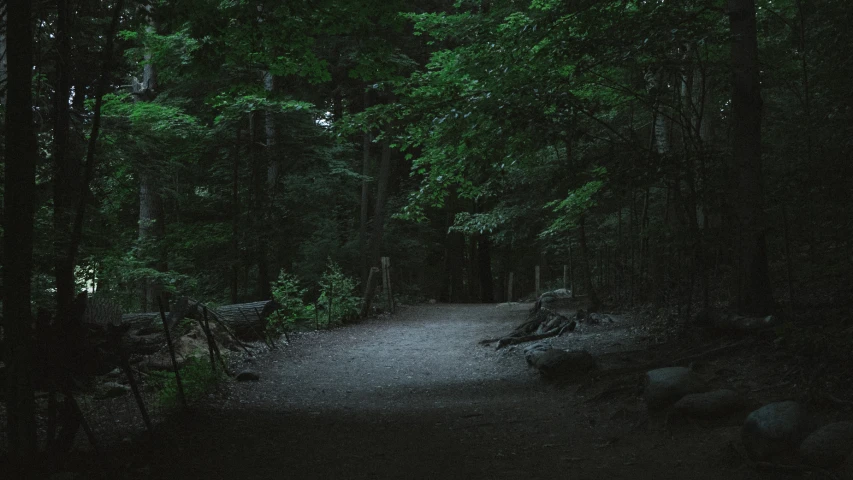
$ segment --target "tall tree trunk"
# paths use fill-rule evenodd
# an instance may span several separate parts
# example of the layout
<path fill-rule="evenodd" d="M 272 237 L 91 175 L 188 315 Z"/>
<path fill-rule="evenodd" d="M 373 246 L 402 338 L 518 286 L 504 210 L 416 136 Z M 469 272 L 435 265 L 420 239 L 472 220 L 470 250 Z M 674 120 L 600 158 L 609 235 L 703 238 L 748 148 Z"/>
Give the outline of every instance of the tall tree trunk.
<path fill-rule="evenodd" d="M 362 176 L 360 210 L 359 235 L 359 244 L 360 266 L 362 279 L 366 282 L 368 273 L 371 266 L 367 246 L 367 232 L 369 216 L 369 193 L 370 183 L 368 179 L 370 170 L 372 135 L 368 128 L 363 135 L 363 153 Z M 372 100 L 372 90 L 368 90 L 364 95 L 364 108 L 366 109 L 371 106 Z"/>
<path fill-rule="evenodd" d="M 71 49 L 69 35 L 69 0 L 57 0 L 56 39 L 56 63 L 57 77 L 54 101 L 54 126 L 53 171 L 54 205 L 53 217 L 54 225 L 54 261 L 57 303 L 57 312 L 61 315 L 69 310 L 75 294 L 74 264 L 76 260 L 69 255 L 72 239 L 72 233 L 78 199 L 82 194 L 80 182 L 80 161 L 72 152 L 70 146 L 70 116 L 69 105 L 71 74 Z"/>
<path fill-rule="evenodd" d="M 736 210 L 739 232 L 736 308 L 744 314 L 759 315 L 769 312 L 774 306 L 769 274 L 766 245 L 766 229 L 763 212 L 763 183 L 761 159 L 761 125 L 762 103 L 759 75 L 755 4 L 755 0 L 729 0 L 728 12 L 733 40 L 731 51 L 733 74 L 732 117 L 732 143 L 733 164 L 737 174 L 737 205 Z"/>
<path fill-rule="evenodd" d="M 8 65 L 6 29 L 4 27 L 4 31 L 0 32 L 0 84 L 5 84 L 8 78 Z M 6 105 L 7 91 L 4 89 L 2 93 L 0 93 L 0 103 L 4 106 Z M 8 24 L 5 10 L 0 21 L 4 26 Z"/>
<path fill-rule="evenodd" d="M 231 263 L 230 296 L 232 304 L 238 303 L 239 289 L 238 291 L 239 284 L 238 280 L 239 276 L 240 259 L 239 250 L 239 221 L 240 215 L 239 198 L 239 189 L 240 143 L 241 139 L 239 123 L 236 130 L 235 144 L 233 153 L 232 174 L 231 215 L 232 224 L 231 241 L 230 247 L 231 253 Z"/>
<path fill-rule="evenodd" d="M 270 217 L 273 209 L 277 184 L 281 168 L 281 163 L 276 146 L 276 130 L 274 113 L 268 110 L 264 114 L 264 125 L 267 166 L 266 190 L 264 197 L 267 203 L 262 209 L 264 222 L 271 225 L 272 221 Z M 266 242 L 263 242 L 262 249 L 260 253 L 263 265 L 259 264 L 259 292 L 262 299 L 271 299 L 272 292 L 271 287 L 272 275 L 276 275 L 275 256 L 270 254 L 267 248 Z M 275 86 L 275 77 L 269 72 L 263 72 L 265 90 L 270 97 L 274 94 Z"/>
<path fill-rule="evenodd" d="M 370 259 L 371 265 L 378 265 L 381 255 L 384 230 L 385 212 L 388 195 L 388 189 L 390 177 L 391 163 L 391 154 L 390 141 L 387 135 L 382 142 L 382 149 L 379 175 L 377 179 L 377 191 L 374 211 L 373 230 L 369 244 Z"/>
<path fill-rule="evenodd" d="M 164 252 L 161 246 L 165 229 L 165 220 L 160 193 L 160 184 L 155 177 L 152 159 L 143 159 L 139 174 L 139 213 L 138 242 L 141 248 L 142 256 L 149 259 L 147 266 L 163 272 L 166 268 Z M 157 89 L 157 75 L 151 52 L 147 50 L 144 56 L 143 79 L 140 92 L 136 92 L 141 100 L 153 100 Z M 142 281 L 140 302 L 142 312 L 157 309 L 157 298 L 162 291 L 162 286 L 154 279 L 147 278 Z M 156 33 L 157 25 L 153 18 L 149 17 L 148 32 Z M 151 12 L 150 5 L 147 9 L 149 16 Z"/>
<path fill-rule="evenodd" d="M 272 199 L 274 188 L 277 182 L 281 165 L 276 152 L 276 131 L 274 115 L 272 111 L 266 111 L 264 116 L 265 126 L 265 141 L 267 152 L 267 158 L 269 159 L 267 175 L 267 186 L 270 199 Z M 264 84 L 264 89 L 270 97 L 274 93 L 275 85 L 275 78 L 270 72 L 263 72 Z"/>
<path fill-rule="evenodd" d="M 4 194 L 5 212 L 3 222 L 4 233 L 3 298 L 2 312 L 3 316 L 6 376 L 7 435 L 11 460 L 24 464 L 33 459 L 36 451 L 36 431 L 33 377 L 33 340 L 31 302 L 31 287 L 33 259 L 35 168 L 37 158 L 37 146 L 33 121 L 32 82 L 33 46 L 31 0 L 7 0 L 8 91 L 6 114 L 6 136 Z"/>
<path fill-rule="evenodd" d="M 255 264 L 257 265 L 258 271 L 255 296 L 259 299 L 269 299 L 271 294 L 271 281 L 270 281 L 265 230 L 265 212 L 267 208 L 267 176 L 268 170 L 264 155 L 259 152 L 258 131 L 259 127 L 257 119 L 259 112 L 251 112 L 249 116 L 249 154 L 252 166 L 252 176 L 250 209 L 254 223 L 252 231 L 255 236 L 253 247 Z"/>

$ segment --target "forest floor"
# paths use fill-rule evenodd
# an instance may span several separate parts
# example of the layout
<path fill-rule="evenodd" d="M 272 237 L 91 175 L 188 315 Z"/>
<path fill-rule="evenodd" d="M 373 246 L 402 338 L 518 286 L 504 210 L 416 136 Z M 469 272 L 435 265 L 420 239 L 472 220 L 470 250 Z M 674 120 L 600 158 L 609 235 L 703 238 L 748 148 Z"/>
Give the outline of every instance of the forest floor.
<path fill-rule="evenodd" d="M 134 453 L 115 457 L 127 478 L 234 479 L 275 479 L 448 478 L 698 479 L 821 478 L 810 474 L 754 470 L 739 453 L 741 418 L 712 424 L 673 420 L 665 414 L 649 414 L 639 394 L 641 373 L 570 384 L 547 382 L 525 364 L 522 346 L 500 350 L 477 344 L 482 339 L 502 336 L 525 319 L 531 304 L 407 306 L 396 313 L 337 329 L 297 335 L 290 344 L 246 365 L 260 375 L 260 382 L 229 382 L 221 395 L 211 396 L 189 413 L 167 420 L 158 429 L 153 446 L 127 448 Z M 601 359 L 602 367 L 635 366 L 660 355 L 640 323 L 627 316 L 612 315 L 613 322 L 580 326 L 575 332 L 552 340 L 555 347 L 587 350 Z M 758 366 L 753 349 L 707 362 L 702 369 L 712 382 L 752 393 L 761 402 L 783 399 L 792 392 L 779 368 Z"/>

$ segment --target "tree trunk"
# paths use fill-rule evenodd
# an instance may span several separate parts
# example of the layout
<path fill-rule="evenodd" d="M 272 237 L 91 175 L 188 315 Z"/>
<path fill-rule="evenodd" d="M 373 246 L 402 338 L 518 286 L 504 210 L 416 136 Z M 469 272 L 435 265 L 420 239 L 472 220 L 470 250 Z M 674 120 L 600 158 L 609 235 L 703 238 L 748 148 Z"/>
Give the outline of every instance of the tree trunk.
<path fill-rule="evenodd" d="M 145 159 L 142 163 L 139 174 L 139 221 L 138 240 L 143 258 L 148 257 L 147 265 L 159 271 L 165 270 L 165 263 L 164 252 L 161 246 L 165 230 L 163 209 L 159 188 L 150 159 Z M 143 79 L 139 98 L 146 100 L 153 100 L 157 87 L 157 76 L 151 53 L 146 50 L 143 71 Z M 156 280 L 147 278 L 142 281 L 140 302 L 142 311 L 157 310 L 157 298 L 163 289 Z M 148 31 L 155 33 L 157 26 L 155 21 L 149 17 Z M 146 8 L 150 16 L 151 7 Z"/>
<path fill-rule="evenodd" d="M 4 357 L 6 368 L 7 434 L 10 458 L 23 465 L 34 459 L 36 448 L 36 428 L 33 377 L 33 347 L 31 301 L 31 286 L 33 258 L 35 167 L 37 159 L 37 145 L 33 122 L 32 81 L 33 46 L 31 0 L 8 0 L 7 5 L 7 35 L 8 59 L 4 204 L 15 208 L 6 208 L 3 221 L 4 235 L 3 295 Z"/>
<path fill-rule="evenodd" d="M 495 301 L 494 288 L 494 283 L 492 275 L 490 249 L 490 243 L 488 238 L 481 235 L 478 244 L 479 281 L 479 297 L 481 302 L 488 303 L 492 303 Z"/>
<path fill-rule="evenodd" d="M 237 303 L 239 294 L 239 284 L 238 280 L 239 276 L 240 259 L 239 250 L 239 220 L 240 216 L 239 199 L 239 189 L 240 143 L 241 139 L 239 123 L 236 130 L 236 135 L 233 156 L 232 170 L 231 215 L 232 227 L 230 248 L 231 252 L 230 293 L 231 303 Z"/>
<path fill-rule="evenodd" d="M 70 150 L 70 113 L 69 109 L 71 61 L 71 52 L 69 34 L 69 9 L 68 0 L 57 0 L 56 39 L 56 63 L 57 77 L 54 101 L 54 134 L 53 169 L 54 207 L 53 215 L 54 227 L 54 260 L 57 302 L 57 311 L 60 315 L 68 310 L 75 296 L 74 259 L 69 257 L 73 227 L 80 189 L 80 161 Z"/>
<path fill-rule="evenodd" d="M 584 285 L 590 304 L 590 311 L 598 310 L 599 302 L 592 280 L 592 274 L 590 264 L 590 254 L 587 243 L 585 228 L 585 216 L 581 214 L 579 221 L 579 241 L 582 266 L 584 273 Z"/>
<path fill-rule="evenodd" d="M 7 40 L 5 28 L 0 34 L 0 85 L 6 84 L 8 76 Z M 4 107 L 6 104 L 6 99 L 7 95 L 5 89 L 0 96 L 0 102 Z M 5 10 L 0 21 L 4 26 L 8 24 L 7 18 Z"/>
<path fill-rule="evenodd" d="M 370 168 L 370 152 L 372 141 L 372 136 L 370 131 L 366 130 L 363 135 L 363 153 L 362 176 L 360 212 L 359 235 L 360 272 L 363 281 L 367 281 L 368 271 L 373 265 L 370 265 L 369 254 L 367 248 L 367 226 L 369 218 L 369 191 L 370 183 L 368 179 Z M 371 90 L 364 93 L 364 106 L 366 110 L 371 104 Z"/>
<path fill-rule="evenodd" d="M 755 0 L 729 0 L 728 11 L 733 41 L 731 51 L 733 74 L 732 117 L 732 143 L 733 165 L 737 173 L 737 205 L 736 210 L 739 232 L 736 308 L 743 314 L 760 315 L 768 313 L 773 307 L 773 300 L 769 274 L 766 246 L 766 229 L 763 212 L 763 183 L 761 159 L 761 125 L 762 103 L 760 87 L 755 7 Z"/>
<path fill-rule="evenodd" d="M 390 142 L 386 133 L 386 136 L 382 143 L 382 149 L 380 169 L 377 184 L 377 192 L 374 212 L 373 231 L 370 240 L 370 245 L 369 249 L 371 266 L 378 265 L 381 254 L 384 230 L 385 210 L 388 194 L 388 189 L 390 177 L 391 157 L 391 153 Z"/>
<path fill-rule="evenodd" d="M 272 199 L 274 188 L 277 182 L 280 170 L 280 163 L 277 157 L 276 146 L 276 131 L 274 114 L 270 111 L 266 111 L 264 116 L 265 126 L 265 142 L 267 149 L 267 158 L 269 159 L 267 175 L 267 186 L 270 199 Z M 275 79 L 271 73 L 267 72 L 263 72 L 264 84 L 264 88 L 268 95 L 272 96 L 275 86 Z"/>

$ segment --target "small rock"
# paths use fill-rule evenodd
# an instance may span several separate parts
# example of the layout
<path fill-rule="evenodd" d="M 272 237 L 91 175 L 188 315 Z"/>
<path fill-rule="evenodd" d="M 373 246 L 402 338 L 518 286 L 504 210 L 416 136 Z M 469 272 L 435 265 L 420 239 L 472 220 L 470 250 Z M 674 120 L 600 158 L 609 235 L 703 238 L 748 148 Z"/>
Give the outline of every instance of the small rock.
<path fill-rule="evenodd" d="M 643 395 L 649 409 L 656 409 L 668 406 L 677 401 L 686 395 L 706 391 L 706 386 L 700 377 L 689 369 L 684 367 L 669 367 L 647 371 Z"/>
<path fill-rule="evenodd" d="M 523 352 L 528 365 L 533 366 L 537 363 L 539 356 L 552 349 L 550 345 L 543 343 L 535 343 L 524 348 Z"/>
<path fill-rule="evenodd" d="M 543 376 L 550 378 L 568 377 L 584 373 L 595 367 L 595 360 L 593 356 L 586 351 L 569 351 L 558 349 L 551 349 L 535 356 L 532 360 L 532 365 L 537 368 Z"/>
<path fill-rule="evenodd" d="M 794 453 L 807 432 L 807 421 L 805 411 L 796 401 L 784 401 L 766 405 L 750 413 L 745 422 L 742 429 L 742 440 L 745 448 L 750 457 L 757 461 L 768 461 L 780 456 L 790 457 Z"/>
<path fill-rule="evenodd" d="M 810 434 L 800 445 L 799 450 L 802 461 L 807 464 L 823 468 L 832 469 L 840 466 L 853 451 L 853 422 L 837 422 L 823 427 Z"/>
<path fill-rule="evenodd" d="M 709 392 L 690 394 L 686 395 L 675 403 L 674 408 L 678 411 L 691 416 L 702 417 L 716 417 L 725 415 L 738 409 L 743 405 L 743 401 L 736 392 L 726 389 L 721 389 Z"/>
<path fill-rule="evenodd" d="M 114 382 L 106 382 L 98 387 L 95 397 L 99 399 L 106 399 L 119 397 L 125 395 L 130 391 L 130 387 Z"/>
<path fill-rule="evenodd" d="M 428 303 L 431 304 L 435 304 L 438 302 L 434 299 L 430 299 Z"/>
<path fill-rule="evenodd" d="M 236 380 L 241 382 L 252 381 L 259 381 L 259 375 L 253 371 L 247 370 L 243 370 L 236 376 Z"/>

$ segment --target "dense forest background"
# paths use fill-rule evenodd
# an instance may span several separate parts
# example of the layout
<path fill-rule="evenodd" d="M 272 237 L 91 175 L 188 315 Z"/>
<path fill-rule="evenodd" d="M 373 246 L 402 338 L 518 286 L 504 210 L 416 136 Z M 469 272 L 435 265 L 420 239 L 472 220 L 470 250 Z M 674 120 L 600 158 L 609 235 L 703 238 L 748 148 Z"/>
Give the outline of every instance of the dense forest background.
<path fill-rule="evenodd" d="M 364 285 L 369 269 L 390 256 L 396 292 L 404 301 L 505 302 L 510 272 L 514 273 L 515 299 L 532 294 L 534 267 L 540 266 L 544 289 L 563 285 L 563 265 L 571 265 L 571 287 L 599 303 L 626 307 L 650 304 L 676 311 L 685 319 L 702 307 L 731 305 L 746 315 L 807 309 L 847 313 L 853 267 L 853 111 L 852 10 L 847 0 L 531 0 L 376 2 L 337 0 L 266 2 L 255 0 L 105 1 L 97 0 L 4 1 L 0 37 L 0 94 L 3 98 L 4 224 L 4 328 L 7 339 L 30 335 L 30 314 L 38 308 L 63 312 L 80 290 L 120 303 L 125 311 L 154 311 L 158 295 L 185 295 L 221 304 L 270 298 L 282 271 L 301 280 L 306 303 L 315 300 L 330 262 Z M 7 344 L 7 359 L 27 357 Z"/>

